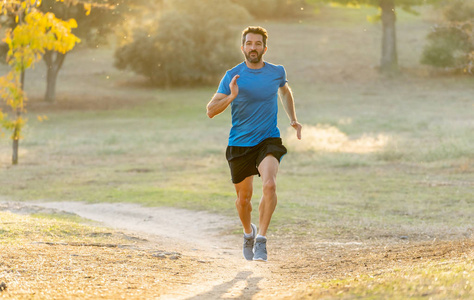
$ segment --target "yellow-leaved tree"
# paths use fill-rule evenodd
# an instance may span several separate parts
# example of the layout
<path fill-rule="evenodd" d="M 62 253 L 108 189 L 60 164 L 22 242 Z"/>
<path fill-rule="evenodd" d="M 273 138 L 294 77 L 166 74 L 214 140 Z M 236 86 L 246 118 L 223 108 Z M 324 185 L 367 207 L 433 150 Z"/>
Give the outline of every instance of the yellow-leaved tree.
<path fill-rule="evenodd" d="M 9 48 L 7 56 L 7 62 L 11 67 L 11 71 L 6 75 L 0 78 L 0 95 L 7 105 L 11 110 L 11 116 L 0 110 L 0 131 L 3 129 L 10 132 L 13 145 L 12 164 L 18 164 L 18 151 L 22 128 L 27 121 L 21 116 L 26 112 L 25 105 L 27 99 L 23 89 L 24 85 L 25 71 L 41 59 L 45 51 L 55 51 L 65 53 L 71 50 L 80 41 L 75 35 L 71 33 L 71 29 L 77 27 L 77 22 L 73 19 L 66 21 L 56 18 L 53 13 L 43 13 L 35 8 L 41 3 L 37 0 L 13 0 L 9 1 L 0 2 L 0 13 L 15 13 L 18 24 L 14 29 L 7 31 L 5 41 Z"/>

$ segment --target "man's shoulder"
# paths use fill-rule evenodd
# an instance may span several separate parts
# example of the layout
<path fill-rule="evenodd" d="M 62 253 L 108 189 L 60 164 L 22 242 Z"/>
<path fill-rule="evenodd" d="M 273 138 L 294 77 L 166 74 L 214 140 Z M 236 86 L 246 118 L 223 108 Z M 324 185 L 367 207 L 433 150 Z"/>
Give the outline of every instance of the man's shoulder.
<path fill-rule="evenodd" d="M 240 73 L 245 66 L 245 63 L 243 62 L 235 66 L 231 69 L 227 70 L 226 73 L 227 74 L 232 77 Z"/>
<path fill-rule="evenodd" d="M 265 65 L 267 72 L 266 70 L 267 77 L 279 80 L 279 86 L 282 87 L 287 82 L 286 77 L 286 72 L 285 68 L 281 65 L 271 64 L 273 63 L 264 62 L 267 64 Z"/>
<path fill-rule="evenodd" d="M 266 67 L 273 70 L 284 70 L 284 66 L 282 65 L 275 64 L 268 62 L 265 61 Z"/>

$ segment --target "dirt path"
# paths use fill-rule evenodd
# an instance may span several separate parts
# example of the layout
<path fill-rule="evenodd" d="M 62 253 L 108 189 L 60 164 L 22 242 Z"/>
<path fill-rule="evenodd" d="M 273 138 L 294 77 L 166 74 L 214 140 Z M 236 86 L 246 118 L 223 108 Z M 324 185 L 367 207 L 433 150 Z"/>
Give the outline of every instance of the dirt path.
<path fill-rule="evenodd" d="M 184 256 L 194 257 L 203 263 L 197 272 L 202 280 L 180 284 L 170 294 L 160 296 L 160 299 L 210 299 L 229 298 L 250 299 L 268 286 L 272 286 L 272 264 L 248 262 L 242 258 L 240 247 L 241 240 L 233 235 L 223 235 L 223 231 L 229 231 L 235 221 L 214 214 L 171 208 L 153 208 L 130 204 L 118 203 L 114 204 L 106 203 L 88 204 L 77 202 L 20 203 L 8 202 L 3 202 L 3 209 L 18 213 L 35 213 L 39 212 L 52 213 L 73 213 L 84 218 L 99 222 L 105 226 L 138 234 L 155 243 L 161 248 L 170 251 L 178 252 Z"/>
<path fill-rule="evenodd" d="M 78 202 L 50 202 L 46 203 L 35 203 L 35 205 L 60 211 L 70 212 L 78 215 L 84 218 L 100 222 L 109 227 L 126 230 L 155 235 L 161 239 L 177 244 L 182 248 L 206 250 L 222 248 L 230 250 L 233 240 L 229 237 L 222 236 L 221 232 L 225 230 L 233 223 L 224 217 L 208 213 L 202 211 L 198 212 L 174 208 L 143 207 L 137 204 L 119 203 L 112 204 L 108 203 L 103 203 L 89 204 Z"/>
<path fill-rule="evenodd" d="M 220 270 L 207 270 L 203 268 L 199 271 L 209 278 L 198 285 L 186 285 L 177 289 L 173 293 L 160 297 L 160 299 L 203 299 L 218 298 L 225 293 L 231 295 L 238 295 L 240 289 L 246 289 L 249 297 L 259 291 L 254 279 L 268 276 L 268 268 L 258 266 L 255 271 L 251 271 L 250 265 L 240 258 L 238 248 L 239 241 L 233 236 L 226 236 L 221 234 L 231 226 L 233 222 L 224 217 L 204 212 L 199 212 L 173 208 L 143 207 L 139 205 L 120 203 L 114 204 L 106 203 L 88 204 L 77 202 L 51 202 L 49 203 L 37 203 L 36 205 L 56 210 L 74 213 L 84 218 L 100 222 L 109 227 L 122 230 L 132 231 L 141 235 L 145 234 L 148 239 L 153 239 L 168 250 L 178 252 L 186 256 L 193 256 L 205 262 L 213 262 L 221 266 Z M 245 280 L 249 282 L 249 286 L 244 285 Z"/>
<path fill-rule="evenodd" d="M 458 241 L 399 241 L 387 240 L 374 242 L 366 241 L 330 241 L 285 237 L 273 238 L 269 243 L 270 256 L 268 263 L 249 262 L 243 259 L 241 252 L 241 239 L 233 235 L 223 235 L 235 226 L 235 220 L 204 212 L 199 212 L 170 208 L 152 208 L 131 204 L 118 203 L 114 204 L 106 203 L 88 204 L 75 202 L 23 203 L 11 202 L 0 202 L 0 209 L 21 213 L 46 212 L 64 212 L 73 213 L 85 218 L 100 222 L 106 226 L 134 233 L 145 238 L 158 248 L 181 253 L 183 257 L 188 257 L 200 263 L 185 267 L 187 276 L 179 276 L 179 281 L 173 281 L 171 273 L 166 294 L 160 294 L 160 299 L 220 299 L 224 298 L 253 299 L 281 299 L 292 298 L 314 292 L 307 285 L 315 281 L 356 276 L 360 274 L 381 274 L 396 268 L 413 265 L 426 258 L 432 261 L 439 261 L 472 253 L 474 246 L 474 240 Z"/>

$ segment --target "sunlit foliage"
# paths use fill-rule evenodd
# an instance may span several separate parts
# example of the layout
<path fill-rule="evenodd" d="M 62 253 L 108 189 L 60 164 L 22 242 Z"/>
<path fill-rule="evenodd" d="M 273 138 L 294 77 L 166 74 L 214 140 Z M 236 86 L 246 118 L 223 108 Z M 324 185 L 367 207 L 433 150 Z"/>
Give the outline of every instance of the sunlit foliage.
<path fill-rule="evenodd" d="M 78 26 L 74 27 L 72 32 L 81 39 L 84 45 L 96 48 L 108 43 L 108 37 L 121 26 L 126 26 L 127 20 L 131 16 L 137 17 L 145 8 L 152 10 L 162 2 L 162 0 L 154 0 L 150 1 L 144 0 L 44 0 L 35 2 L 35 8 L 44 13 L 53 13 L 58 19 L 67 20 L 72 18 L 76 20 Z M 47 65 L 46 84 L 46 90 L 44 98 L 45 102 L 55 102 L 56 84 L 58 75 L 65 61 L 66 54 L 59 51 L 47 50 L 43 56 L 44 61 Z M 8 28 L 14 28 L 19 24 L 15 21 L 17 14 L 13 5 L 0 20 L 0 26 L 4 26 Z M 0 57 L 5 55 L 5 44 L 0 43 Z"/>
<path fill-rule="evenodd" d="M 73 29 L 73 33 L 89 46 L 94 47 L 100 46 L 107 42 L 107 36 L 115 31 L 117 26 L 126 23 L 128 18 L 141 14 L 144 8 L 153 10 L 162 0 L 98 0 L 76 1 L 71 1 L 43 0 L 38 9 L 45 13 L 50 12 L 54 13 L 56 17 L 65 20 L 73 17 L 76 21 L 79 27 Z"/>
<path fill-rule="evenodd" d="M 71 33 L 71 29 L 77 27 L 77 22 L 73 19 L 66 21 L 58 19 L 51 13 L 44 14 L 36 9 L 37 1 L 17 1 L 16 6 L 0 5 L 0 11 L 15 13 L 18 24 L 14 29 L 7 30 L 4 42 L 8 45 L 7 62 L 11 67 L 11 71 L 6 75 L 0 78 L 0 95 L 12 112 L 13 116 L 10 117 L 6 114 L 2 112 L 0 115 L 1 124 L 4 129 L 12 132 L 11 137 L 14 144 L 12 163 L 18 164 L 18 142 L 21 137 L 21 129 L 27 121 L 21 117 L 25 110 L 25 104 L 27 99 L 23 89 L 24 83 L 24 76 L 25 70 L 34 66 L 34 64 L 40 60 L 45 51 L 57 51 L 63 53 L 69 51 L 80 41 L 76 36 Z"/>

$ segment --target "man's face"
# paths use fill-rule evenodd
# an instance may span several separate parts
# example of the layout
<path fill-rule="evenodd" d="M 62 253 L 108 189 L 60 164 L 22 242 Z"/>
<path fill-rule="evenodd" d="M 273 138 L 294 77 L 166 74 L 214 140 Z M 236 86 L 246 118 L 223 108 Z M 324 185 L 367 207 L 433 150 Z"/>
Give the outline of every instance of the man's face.
<path fill-rule="evenodd" d="M 263 38 L 263 36 L 259 34 L 251 33 L 246 34 L 246 39 L 244 44 L 242 47 L 242 52 L 244 53 L 246 60 L 250 62 L 251 63 L 257 63 L 261 61 L 263 54 L 265 54 L 267 47 L 264 47 Z"/>

